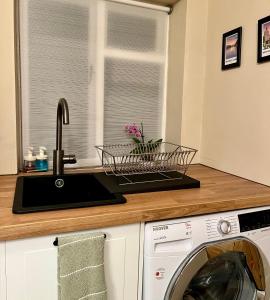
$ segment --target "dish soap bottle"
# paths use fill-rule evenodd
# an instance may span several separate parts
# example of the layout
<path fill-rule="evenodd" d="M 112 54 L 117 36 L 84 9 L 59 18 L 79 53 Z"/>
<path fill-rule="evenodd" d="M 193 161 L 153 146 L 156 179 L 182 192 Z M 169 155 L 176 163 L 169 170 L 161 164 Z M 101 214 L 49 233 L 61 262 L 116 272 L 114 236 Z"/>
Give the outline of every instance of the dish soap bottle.
<path fill-rule="evenodd" d="M 34 148 L 30 146 L 28 149 L 28 153 L 25 157 L 24 155 L 24 165 L 23 170 L 26 172 L 30 172 L 35 170 L 36 168 L 36 157 L 37 156 L 33 155 Z"/>
<path fill-rule="evenodd" d="M 39 155 L 36 156 L 36 170 L 39 171 L 48 171 L 48 155 L 46 153 L 47 149 L 45 147 L 41 146 L 39 148 Z"/>

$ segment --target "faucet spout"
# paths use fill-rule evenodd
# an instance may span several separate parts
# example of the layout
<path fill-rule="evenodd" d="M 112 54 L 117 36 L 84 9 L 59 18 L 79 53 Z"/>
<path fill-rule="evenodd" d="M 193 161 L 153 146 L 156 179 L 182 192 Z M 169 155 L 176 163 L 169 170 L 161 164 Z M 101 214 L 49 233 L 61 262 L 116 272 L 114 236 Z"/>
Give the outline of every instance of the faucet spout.
<path fill-rule="evenodd" d="M 68 163 L 72 164 L 76 163 L 76 159 L 75 155 L 64 155 L 64 150 L 62 150 L 62 124 L 66 125 L 69 124 L 69 110 L 67 101 L 63 98 L 61 98 L 58 103 L 57 110 L 57 116 L 56 137 L 56 148 L 53 152 L 53 174 L 56 175 L 63 175 L 64 173 L 64 164 Z"/>
<path fill-rule="evenodd" d="M 62 150 L 62 123 L 65 125 L 69 124 L 69 110 L 67 101 L 63 98 L 61 98 L 58 103 L 57 110 L 57 118 L 56 137 L 56 150 Z"/>

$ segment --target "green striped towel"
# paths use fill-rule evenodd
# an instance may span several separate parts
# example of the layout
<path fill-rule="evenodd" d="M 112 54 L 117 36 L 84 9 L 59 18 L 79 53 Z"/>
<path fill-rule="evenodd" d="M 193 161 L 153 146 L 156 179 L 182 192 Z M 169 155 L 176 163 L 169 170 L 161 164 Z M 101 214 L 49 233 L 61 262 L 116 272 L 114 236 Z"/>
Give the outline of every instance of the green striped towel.
<path fill-rule="evenodd" d="M 96 233 L 82 234 L 60 237 L 58 239 L 58 300 L 106 300 L 107 296 L 104 269 L 104 247 L 105 235 L 100 232 Z"/>

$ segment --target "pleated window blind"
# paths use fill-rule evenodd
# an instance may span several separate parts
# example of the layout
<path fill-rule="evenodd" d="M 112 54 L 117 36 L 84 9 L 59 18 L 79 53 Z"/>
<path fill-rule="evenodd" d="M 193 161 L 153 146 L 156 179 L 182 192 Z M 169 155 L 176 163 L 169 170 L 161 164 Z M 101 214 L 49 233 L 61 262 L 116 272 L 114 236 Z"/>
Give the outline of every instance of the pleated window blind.
<path fill-rule="evenodd" d="M 164 107 L 168 16 L 163 12 L 99 0 L 20 0 L 20 40 L 22 119 L 22 156 L 26 151 L 28 146 L 34 146 L 37 151 L 39 145 L 47 146 L 50 160 L 52 159 L 52 151 L 55 147 L 56 121 L 56 109 L 59 98 L 66 97 L 70 110 L 70 125 L 63 126 L 63 148 L 66 153 L 75 153 L 80 166 L 94 165 L 99 163 L 94 144 L 124 143 L 129 141 L 124 131 L 124 124 L 133 122 L 138 123 L 143 121 L 146 135 L 150 138 L 164 137 Z"/>

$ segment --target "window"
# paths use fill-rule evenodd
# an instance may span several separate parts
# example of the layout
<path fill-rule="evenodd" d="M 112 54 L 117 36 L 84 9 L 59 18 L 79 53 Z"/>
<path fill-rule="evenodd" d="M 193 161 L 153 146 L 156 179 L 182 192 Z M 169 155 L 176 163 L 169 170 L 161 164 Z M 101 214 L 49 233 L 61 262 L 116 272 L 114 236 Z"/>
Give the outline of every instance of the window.
<path fill-rule="evenodd" d="M 94 145 L 129 142 L 123 130 L 125 124 L 132 122 L 139 123 L 143 120 L 146 133 L 152 138 L 164 137 L 164 110 L 167 33 L 168 14 L 162 12 L 101 0 L 20 0 L 21 95 L 22 101 L 22 149 L 24 153 L 30 144 L 36 148 L 41 145 L 48 147 L 49 159 L 52 159 L 52 150 L 55 149 L 56 109 L 59 98 L 67 98 L 70 110 L 70 125 L 64 126 L 63 133 L 63 148 L 67 154 L 75 152 L 80 166 L 92 165 L 99 163 Z"/>

